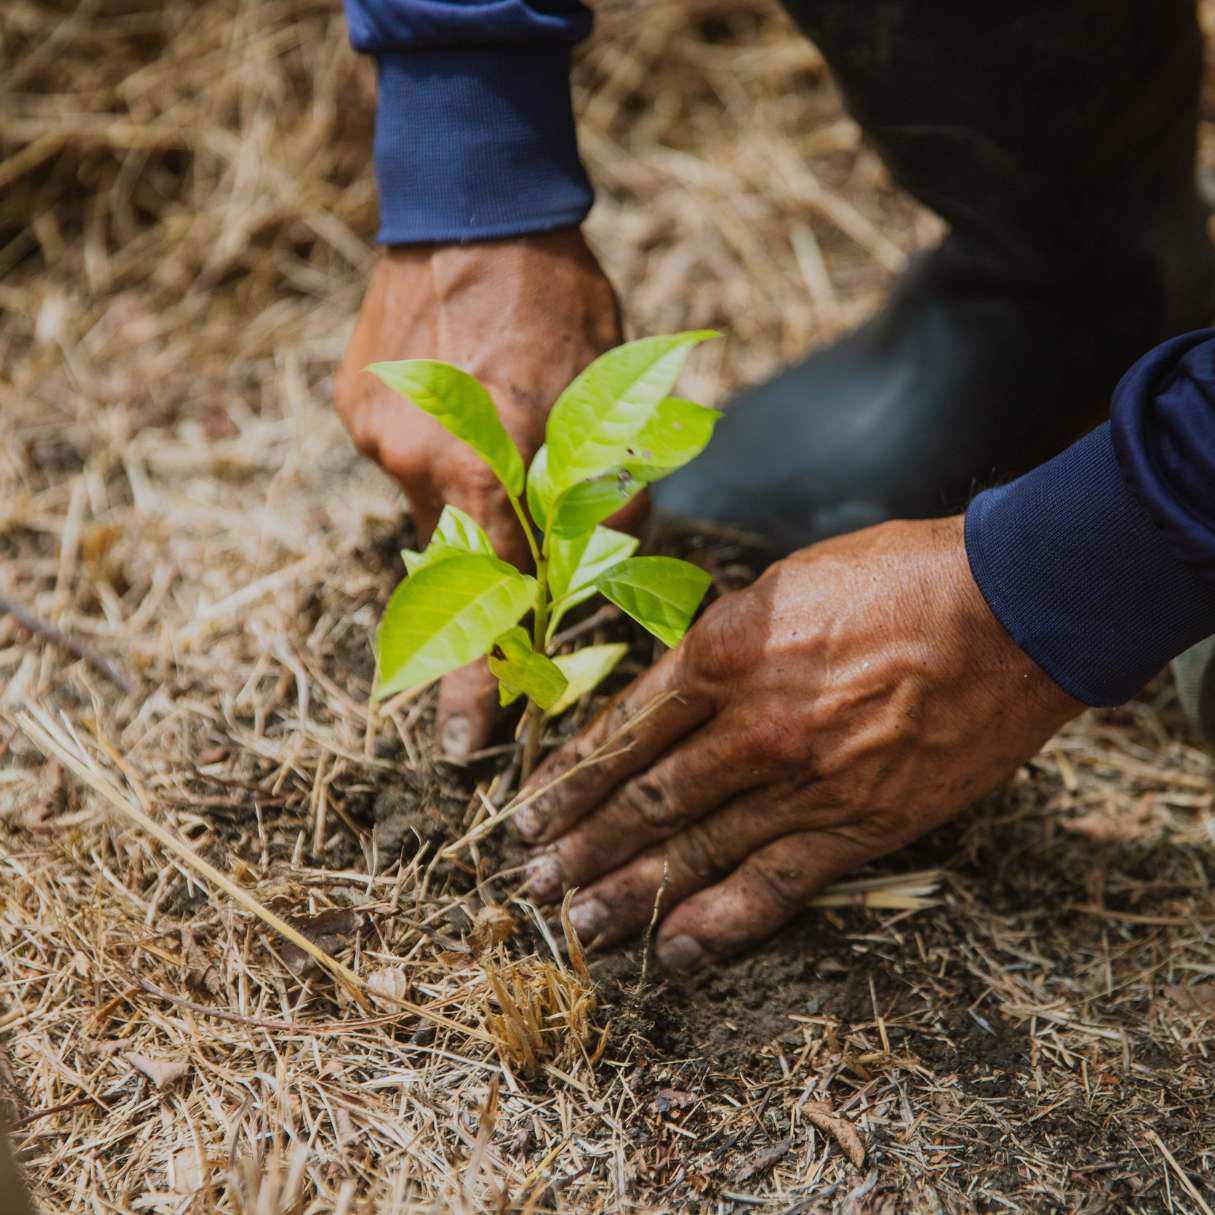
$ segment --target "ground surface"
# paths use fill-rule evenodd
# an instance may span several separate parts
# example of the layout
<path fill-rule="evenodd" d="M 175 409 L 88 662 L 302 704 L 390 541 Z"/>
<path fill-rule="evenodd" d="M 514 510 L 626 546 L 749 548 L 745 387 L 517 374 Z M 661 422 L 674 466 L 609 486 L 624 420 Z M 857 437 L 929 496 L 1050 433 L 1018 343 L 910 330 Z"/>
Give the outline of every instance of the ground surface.
<path fill-rule="evenodd" d="M 348 52 L 335 5 L 301 0 L 52 5 L 15 0 L 0 19 L 0 436 L 0 592 L 71 633 L 127 687 L 0 614 L 0 1033 L 0 1087 L 28 1175 L 47 1212 L 723 1211 L 1210 1211 L 1213 1143 L 1215 973 L 1212 768 L 1187 737 L 1166 681 L 1126 710 L 1091 715 L 1062 734 L 1007 790 L 874 873 L 943 872 L 934 907 L 814 909 L 765 953 L 705 978 L 667 982 L 632 950 L 597 962 L 594 987 L 556 954 L 517 892 L 510 851 L 495 840 L 438 865 L 433 853 L 475 821 L 502 755 L 459 769 L 432 762 L 425 698 L 385 720 L 367 716 L 371 633 L 395 577 L 402 504 L 394 488 L 355 457 L 327 407 L 331 376 L 373 255 L 374 196 L 367 170 L 370 82 Z M 730 333 L 688 376 L 687 394 L 716 402 L 872 309 L 908 252 L 932 238 L 936 225 L 896 192 L 840 108 L 818 58 L 766 4 L 609 4 L 577 77 L 585 150 L 602 192 L 591 230 L 638 333 L 712 324 Z M 263 905 L 283 911 L 387 995 L 368 1015 L 246 912 L 113 812 L 97 793 L 107 773 L 124 804 L 142 805 Z M 83 781 L 33 743 L 13 715 L 30 704 L 59 715 L 87 752 Z M 746 555 L 714 543 L 695 550 L 727 586 L 745 575 Z"/>

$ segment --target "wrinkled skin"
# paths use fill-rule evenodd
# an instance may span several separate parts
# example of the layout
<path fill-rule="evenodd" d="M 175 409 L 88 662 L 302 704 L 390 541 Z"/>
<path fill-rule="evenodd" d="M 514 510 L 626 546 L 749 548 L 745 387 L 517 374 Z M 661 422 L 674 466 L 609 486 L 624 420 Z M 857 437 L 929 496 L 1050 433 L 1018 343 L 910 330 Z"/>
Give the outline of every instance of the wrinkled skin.
<path fill-rule="evenodd" d="M 549 408 L 565 385 L 595 357 L 621 340 L 619 310 L 610 284 L 576 228 L 557 232 L 503 241 L 407 247 L 387 250 L 371 277 L 352 336 L 335 379 L 335 404 L 358 448 L 402 484 L 423 541 L 431 533 L 446 502 L 462 508 L 485 527 L 500 557 L 522 567 L 528 564 L 528 549 L 500 484 L 475 455 L 433 420 L 362 369 L 374 361 L 424 357 L 450 362 L 473 374 L 489 389 L 504 424 L 528 462 L 540 445 Z M 495 721 L 496 685 L 485 664 L 479 663 L 448 676 L 441 686 L 438 715 L 439 737 L 446 753 L 458 758 L 484 745 Z M 638 511 L 616 522 L 637 524 Z"/>
<path fill-rule="evenodd" d="M 1066 694 L 1011 641 L 986 605 L 968 570 L 960 518 L 882 525 L 807 548 L 773 566 L 757 583 L 714 604 L 675 649 L 635 682 L 578 738 L 547 759 L 528 788 L 548 790 L 515 817 L 521 836 L 544 846 L 530 863 L 532 889 L 540 899 L 555 899 L 568 887 L 580 887 L 571 913 L 582 938 L 609 944 L 638 933 L 649 921 L 666 873 L 656 954 L 667 966 L 686 970 L 734 954 L 768 937 L 838 876 L 921 836 L 1003 781 L 1083 706 Z M 597 749 L 602 759 L 573 770 Z"/>

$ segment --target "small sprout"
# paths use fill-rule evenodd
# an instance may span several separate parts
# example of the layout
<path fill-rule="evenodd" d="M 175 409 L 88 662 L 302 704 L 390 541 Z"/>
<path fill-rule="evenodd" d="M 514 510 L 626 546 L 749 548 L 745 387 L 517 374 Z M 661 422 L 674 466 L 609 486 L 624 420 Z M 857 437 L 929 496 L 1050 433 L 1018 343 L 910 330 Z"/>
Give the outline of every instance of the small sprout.
<path fill-rule="evenodd" d="M 522 767 L 525 780 L 534 765 L 544 715 L 562 712 L 595 688 L 619 662 L 624 646 L 593 646 L 564 656 L 549 654 L 558 625 L 567 611 L 600 593 L 670 647 L 679 644 L 711 582 L 708 574 L 694 565 L 667 557 L 635 557 L 636 540 L 601 525 L 645 488 L 695 458 L 709 442 L 719 412 L 669 394 L 691 349 L 715 333 L 696 331 L 626 343 L 595 360 L 560 395 L 549 416 L 544 442 L 525 473 L 522 457 L 502 425 L 487 390 L 466 371 L 429 359 L 374 364 L 367 369 L 433 417 L 480 456 L 501 482 L 526 537 L 535 569 L 534 577 L 499 559 L 485 531 L 469 516 L 448 504 L 425 550 L 402 552 L 408 576 L 390 598 L 379 630 L 377 699 L 414 689 L 484 656 L 498 679 L 502 704 L 527 697 Z"/>

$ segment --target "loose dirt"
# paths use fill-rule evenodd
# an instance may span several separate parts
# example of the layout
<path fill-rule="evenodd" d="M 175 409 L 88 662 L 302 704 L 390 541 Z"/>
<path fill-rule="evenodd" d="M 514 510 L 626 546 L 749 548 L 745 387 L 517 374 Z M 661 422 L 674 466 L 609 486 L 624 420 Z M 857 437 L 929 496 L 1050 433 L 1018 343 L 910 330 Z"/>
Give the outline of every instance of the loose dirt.
<path fill-rule="evenodd" d="M 1086 714 L 988 802 L 869 874 L 942 873 L 928 909 L 814 908 L 762 953 L 702 977 L 665 977 L 633 947 L 593 961 L 590 987 L 520 893 L 516 850 L 497 836 L 441 867 L 434 851 L 472 825 L 505 753 L 458 768 L 434 760 L 428 696 L 386 719 L 368 713 L 372 632 L 398 572 L 403 507 L 398 490 L 354 453 L 330 411 L 332 376 L 374 257 L 370 71 L 349 53 L 337 0 L 125 0 L 96 6 L 15 0 L 0 12 L 0 414 L 0 590 L 113 665 L 129 689 L 6 616 L 0 622 L 0 1091 L 27 1175 L 46 1211 L 326 1213 L 614 1211 L 734 1212 L 1207 1211 L 1214 1170 L 1212 775 L 1163 680 L 1124 710 Z M 692 369 L 686 394 L 714 403 L 863 317 L 938 225 L 895 189 L 840 105 L 819 57 L 764 0 L 605 5 L 576 73 L 582 144 L 600 193 L 589 232 L 622 295 L 633 334 L 712 326 L 731 334 Z M 411 1001 L 366 1012 L 284 950 L 279 939 L 140 834 L 28 741 L 11 716 L 30 703 L 60 716 L 101 772 L 263 904 L 281 908 L 378 989 Z M 728 590 L 754 570 L 755 554 L 720 537 L 692 537 L 692 552 Z M 1215 168 L 1211 98 L 1201 136 L 1204 170 Z M 616 623 L 636 646 L 626 677 L 654 653 Z"/>

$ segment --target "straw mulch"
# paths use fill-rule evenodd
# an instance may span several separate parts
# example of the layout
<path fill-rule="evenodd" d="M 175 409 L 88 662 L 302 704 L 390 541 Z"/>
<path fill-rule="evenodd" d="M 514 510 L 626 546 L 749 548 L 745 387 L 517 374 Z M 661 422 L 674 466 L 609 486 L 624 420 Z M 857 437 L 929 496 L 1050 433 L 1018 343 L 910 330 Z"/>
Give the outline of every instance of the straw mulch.
<path fill-rule="evenodd" d="M 1215 917 L 1209 882 L 1214 815 L 1211 765 L 1187 736 L 1166 680 L 1126 710 L 1092 715 L 1063 734 L 999 796 L 818 909 L 760 956 L 695 981 L 665 981 L 635 949 L 584 969 L 519 894 L 515 859 L 494 835 L 448 862 L 436 852 L 483 816 L 502 750 L 459 769 L 433 761 L 426 697 L 386 718 L 368 715 L 372 629 L 395 578 L 400 494 L 354 454 L 329 410 L 330 381 L 372 260 L 375 201 L 367 164 L 372 86 L 331 0 L 8 0 L 0 14 L 0 675 L 0 1097 L 31 1184 L 46 1211 L 288 1213 L 450 1211 L 1211 1211 Z M 845 327 L 874 306 L 909 252 L 933 238 L 936 223 L 896 192 L 840 107 L 818 56 L 765 0 L 608 5 L 577 73 L 585 150 L 601 190 L 591 230 L 638 333 L 713 324 L 731 336 L 696 360 L 688 394 L 715 401 Z M 359 978 L 350 990 L 249 910 L 274 912 Z M 146 813 L 231 883 L 225 894 L 128 817 Z M 740 557 L 727 548 L 708 553 L 728 581 Z"/>

